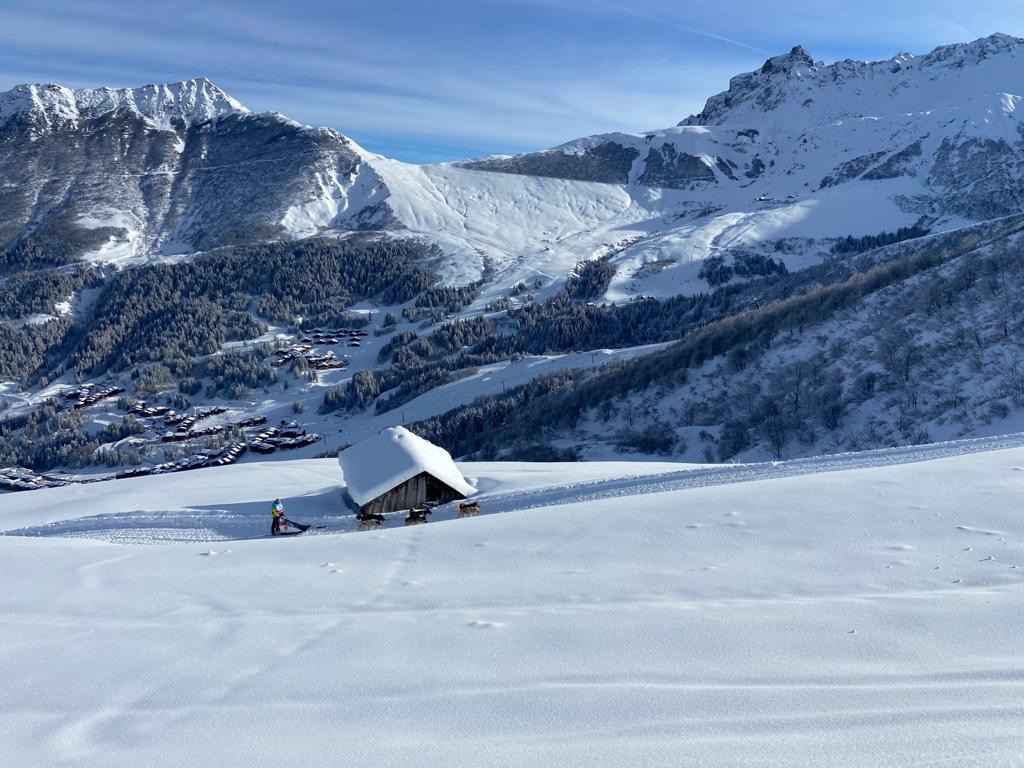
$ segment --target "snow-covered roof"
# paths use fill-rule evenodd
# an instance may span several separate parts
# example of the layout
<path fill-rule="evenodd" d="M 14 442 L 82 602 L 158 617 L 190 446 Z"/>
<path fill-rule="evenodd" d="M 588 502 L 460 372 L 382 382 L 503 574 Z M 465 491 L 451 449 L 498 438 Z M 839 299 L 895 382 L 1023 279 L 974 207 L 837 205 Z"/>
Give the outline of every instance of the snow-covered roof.
<path fill-rule="evenodd" d="M 477 491 L 464 478 L 448 452 L 402 427 L 390 427 L 342 451 L 338 457 L 349 495 L 361 507 L 422 472 L 426 472 L 455 490 L 467 496 Z"/>

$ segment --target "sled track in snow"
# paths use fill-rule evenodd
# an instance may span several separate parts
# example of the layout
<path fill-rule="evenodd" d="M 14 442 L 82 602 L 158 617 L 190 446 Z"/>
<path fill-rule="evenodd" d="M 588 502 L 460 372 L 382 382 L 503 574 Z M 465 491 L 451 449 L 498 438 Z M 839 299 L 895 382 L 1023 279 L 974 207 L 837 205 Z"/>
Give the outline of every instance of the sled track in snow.
<path fill-rule="evenodd" d="M 1005 435 L 866 451 L 754 464 L 719 465 L 654 475 L 638 475 L 602 481 L 594 481 L 547 489 L 480 496 L 485 515 L 620 497 L 624 497 L 705 487 L 840 471 L 900 465 L 976 453 L 1024 447 L 1024 432 Z"/>
<path fill-rule="evenodd" d="M 712 465 L 657 474 L 633 475 L 613 479 L 582 482 L 537 489 L 480 494 L 481 515 L 486 515 L 713 486 L 831 472 L 899 465 L 976 453 L 1024 447 L 1024 432 L 1006 435 L 776 462 L 734 465 Z M 86 538 L 131 545 L 213 542 L 269 538 L 264 510 L 235 510 L 228 508 L 190 508 L 166 511 L 142 509 L 63 520 L 22 528 L 0 530 L 0 535 L 42 537 Z M 312 516 L 306 521 L 324 527 L 307 535 L 358 533 L 359 524 L 352 514 L 332 515 L 322 517 Z M 446 505 L 432 518 L 436 522 L 454 520 L 454 505 Z M 389 515 L 382 528 L 402 527 L 404 513 Z"/>

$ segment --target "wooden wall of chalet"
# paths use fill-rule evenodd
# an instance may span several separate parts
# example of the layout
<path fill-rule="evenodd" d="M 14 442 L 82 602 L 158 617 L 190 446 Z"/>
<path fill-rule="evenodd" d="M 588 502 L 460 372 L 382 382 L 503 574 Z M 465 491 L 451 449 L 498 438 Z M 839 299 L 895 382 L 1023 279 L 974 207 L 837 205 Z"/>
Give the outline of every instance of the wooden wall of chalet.
<path fill-rule="evenodd" d="M 446 485 L 429 474 L 424 472 L 412 478 L 361 507 L 361 512 L 365 514 L 380 514 L 422 507 L 428 500 L 442 503 L 466 497 L 464 495 Z"/>

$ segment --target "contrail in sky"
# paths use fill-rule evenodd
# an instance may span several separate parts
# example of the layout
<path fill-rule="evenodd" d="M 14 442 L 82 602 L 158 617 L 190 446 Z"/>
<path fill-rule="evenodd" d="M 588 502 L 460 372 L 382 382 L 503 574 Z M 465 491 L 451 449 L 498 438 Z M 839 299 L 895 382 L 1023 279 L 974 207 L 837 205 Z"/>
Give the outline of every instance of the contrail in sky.
<path fill-rule="evenodd" d="M 675 28 L 685 32 L 720 41 L 756 52 L 768 55 L 769 52 L 746 43 L 707 31 L 686 26 L 627 7 L 621 6 L 607 0 L 597 0 L 598 4 L 622 13 Z"/>

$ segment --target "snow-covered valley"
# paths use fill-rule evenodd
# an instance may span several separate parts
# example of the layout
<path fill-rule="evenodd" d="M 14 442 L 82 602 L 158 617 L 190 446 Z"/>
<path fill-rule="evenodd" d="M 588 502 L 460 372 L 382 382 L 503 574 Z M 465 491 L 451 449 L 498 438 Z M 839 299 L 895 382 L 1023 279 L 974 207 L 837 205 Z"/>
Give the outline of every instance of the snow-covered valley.
<path fill-rule="evenodd" d="M 520 766 L 782 768 L 1024 765 L 1024 121 L 1024 38 L 996 35 L 878 61 L 817 61 L 799 46 L 735 77 L 698 112 L 665 129 L 593 134 L 533 152 L 418 165 L 372 153 L 338 130 L 303 125 L 277 112 L 254 112 L 206 78 L 129 89 L 23 84 L 0 94 L 0 565 L 0 768 Z"/>
<path fill-rule="evenodd" d="M 1018 119 L 1024 39 L 999 34 L 881 61 L 818 62 L 799 46 L 735 77 L 697 113 L 664 130 L 590 135 L 539 152 L 419 166 L 374 154 L 334 129 L 303 126 L 276 112 L 254 113 L 205 78 L 132 89 L 23 85 L 0 95 L 0 390 L 0 465 L 38 472 L 158 471 L 224 460 L 260 460 L 242 450 L 290 448 L 297 459 L 321 456 L 387 426 L 423 422 L 575 369 L 578 382 L 604 363 L 611 372 L 672 358 L 672 346 L 707 328 L 857 277 L 884 261 L 941 251 L 945 263 L 907 273 L 882 293 L 791 326 L 730 341 L 689 375 L 668 365 L 617 398 L 581 401 L 579 418 L 544 435 L 556 458 L 664 457 L 685 461 L 757 460 L 991 434 L 1019 429 L 1024 401 L 1020 384 L 1019 227 L 1008 225 L 1024 206 L 1024 134 Z M 761 429 L 798 363 L 819 374 L 778 428 Z M 538 457 L 517 433 L 477 457 Z M 69 413 L 69 395 L 83 385 L 117 394 Z M 289 436 L 268 447 L 258 436 L 284 419 Z M 178 411 L 170 420 L 143 418 L 143 402 Z M 306 343 L 315 328 L 364 329 L 365 337 L 325 331 Z M 899 315 L 903 340 L 880 333 Z M 446 444 L 462 456 L 480 452 L 453 439 Z M 203 423 L 167 434 L 189 414 Z M 513 427 L 528 409 L 506 414 Z"/>
<path fill-rule="evenodd" d="M 198 529 L 227 510 L 266 527 L 270 499 L 279 494 L 295 519 L 343 520 L 342 478 L 334 461 L 280 462 L 0 496 L 0 543 L 8 587 L 0 596 L 0 733 L 6 765 L 155 766 L 216 765 L 566 765 L 679 764 L 787 766 L 1015 765 L 1021 754 L 1022 685 L 1019 631 L 1024 601 L 1024 448 L 1011 439 L 828 459 L 786 478 L 786 463 L 743 472 L 662 464 L 462 464 L 481 489 L 481 516 L 416 526 L 273 540 L 236 527 L 228 538 L 141 546 L 76 537 L 97 517 L 190 512 Z"/>

